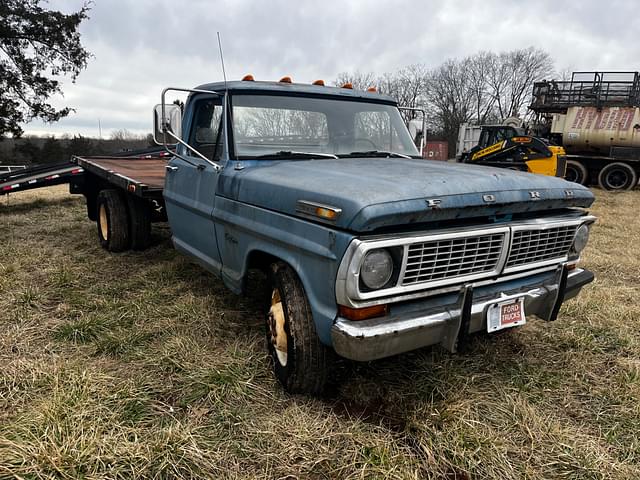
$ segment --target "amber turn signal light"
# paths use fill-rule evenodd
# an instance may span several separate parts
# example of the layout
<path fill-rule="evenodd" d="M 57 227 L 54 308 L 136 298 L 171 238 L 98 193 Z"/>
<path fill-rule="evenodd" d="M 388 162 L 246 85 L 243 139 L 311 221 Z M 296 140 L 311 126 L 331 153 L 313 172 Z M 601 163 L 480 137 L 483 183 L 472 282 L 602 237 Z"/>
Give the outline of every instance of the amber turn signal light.
<path fill-rule="evenodd" d="M 340 210 L 330 208 L 322 207 L 317 207 L 315 212 L 316 216 L 328 219 L 329 220 L 336 220 L 340 214 Z"/>
<path fill-rule="evenodd" d="M 382 305 L 378 305 L 360 308 L 353 308 L 341 305 L 339 307 L 339 315 L 344 318 L 350 320 L 364 320 L 387 315 L 389 310 L 388 305 L 384 304 Z"/>

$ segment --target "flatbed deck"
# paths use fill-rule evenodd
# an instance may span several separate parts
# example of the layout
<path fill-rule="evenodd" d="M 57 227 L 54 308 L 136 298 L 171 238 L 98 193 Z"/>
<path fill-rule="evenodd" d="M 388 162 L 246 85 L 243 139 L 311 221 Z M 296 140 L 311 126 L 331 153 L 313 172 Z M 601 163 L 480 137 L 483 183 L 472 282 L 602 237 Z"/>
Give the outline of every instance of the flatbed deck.
<path fill-rule="evenodd" d="M 72 161 L 83 168 L 87 172 L 98 176 L 110 183 L 120 187 L 133 194 L 144 197 L 161 195 L 164 187 L 167 159 L 163 158 L 138 158 L 106 157 L 83 157 L 73 156 Z"/>

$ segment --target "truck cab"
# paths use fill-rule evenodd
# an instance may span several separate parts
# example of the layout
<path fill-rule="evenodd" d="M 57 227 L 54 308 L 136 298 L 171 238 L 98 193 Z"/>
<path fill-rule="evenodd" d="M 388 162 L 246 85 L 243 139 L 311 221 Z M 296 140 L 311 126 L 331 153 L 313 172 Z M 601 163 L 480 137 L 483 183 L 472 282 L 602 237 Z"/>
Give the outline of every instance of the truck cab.
<path fill-rule="evenodd" d="M 277 83 L 246 80 L 202 85 L 191 91 L 183 112 L 164 100 L 155 110 L 156 140 L 172 148 L 166 171 L 163 195 L 175 248 L 220 277 L 228 288 L 239 294 L 245 291 L 248 270 L 255 268 L 265 271 L 271 294 L 265 309 L 265 326 L 275 374 L 287 391 L 320 394 L 333 377 L 335 355 L 358 361 L 369 361 L 436 344 L 454 352 L 475 332 L 492 332 L 525 324 L 531 318 L 554 321 L 562 304 L 593 279 L 593 274 L 578 264 L 594 219 L 586 210 L 595 199 L 588 189 L 561 179 L 468 164 L 452 164 L 421 159 L 393 99 L 378 93 L 335 87 L 295 84 L 285 79 Z"/>

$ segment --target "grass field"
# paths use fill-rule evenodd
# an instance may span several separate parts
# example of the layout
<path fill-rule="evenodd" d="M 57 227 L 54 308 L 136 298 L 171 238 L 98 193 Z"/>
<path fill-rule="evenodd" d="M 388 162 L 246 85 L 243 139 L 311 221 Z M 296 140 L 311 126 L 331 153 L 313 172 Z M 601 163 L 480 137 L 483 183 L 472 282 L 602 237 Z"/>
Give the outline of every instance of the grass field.
<path fill-rule="evenodd" d="M 258 279 L 253 294 L 239 298 L 225 290 L 223 284 L 172 250 L 167 227 L 154 229 L 155 246 L 143 253 L 110 254 L 100 249 L 94 224 L 86 219 L 82 198 L 68 196 L 64 186 L 50 189 L 0 198 L 0 478 L 358 478 L 421 478 L 474 479 L 497 478 L 630 479 L 640 475 L 640 191 L 614 195 L 600 192 L 592 210 L 599 218 L 582 263 L 596 272 L 597 280 L 564 307 L 557 322 L 532 321 L 523 328 L 503 335 L 476 337 L 465 354 L 451 355 L 436 347 L 368 364 L 345 363 L 341 388 L 326 400 L 286 395 L 272 377 L 264 343 Z"/>

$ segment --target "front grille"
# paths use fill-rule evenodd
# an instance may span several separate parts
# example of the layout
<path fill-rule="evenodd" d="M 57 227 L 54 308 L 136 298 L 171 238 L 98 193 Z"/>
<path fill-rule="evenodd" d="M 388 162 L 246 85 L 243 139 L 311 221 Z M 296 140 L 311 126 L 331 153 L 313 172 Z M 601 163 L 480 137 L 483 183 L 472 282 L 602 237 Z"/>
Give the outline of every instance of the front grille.
<path fill-rule="evenodd" d="M 490 273 L 497 270 L 499 261 L 504 247 L 505 234 L 501 232 L 489 234 L 448 239 L 434 240 L 421 243 L 415 243 L 408 246 L 408 254 L 406 267 L 402 281 L 403 286 L 426 282 L 430 282 Z"/>
<path fill-rule="evenodd" d="M 506 265 L 506 269 L 514 267 L 557 259 L 567 256 L 572 244 L 575 233 L 578 227 L 577 225 L 569 225 L 542 229 L 520 230 L 513 231 L 512 244 L 511 250 Z"/>

